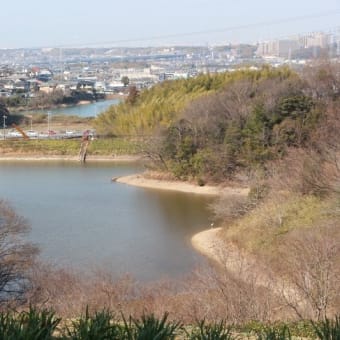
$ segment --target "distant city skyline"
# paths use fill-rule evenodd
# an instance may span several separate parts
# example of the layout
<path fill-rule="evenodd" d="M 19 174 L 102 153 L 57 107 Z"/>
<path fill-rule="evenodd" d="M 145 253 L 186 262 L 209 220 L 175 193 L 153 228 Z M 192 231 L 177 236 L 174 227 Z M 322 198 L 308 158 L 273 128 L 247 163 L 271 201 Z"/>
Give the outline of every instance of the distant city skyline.
<path fill-rule="evenodd" d="M 61 0 L 47 3 L 40 0 L 19 3 L 12 1 L 4 2 L 1 7 L 0 17 L 1 27 L 0 48 L 60 47 L 129 46 L 192 45 L 220 45 L 230 43 L 251 43 L 301 33 L 331 29 L 340 25 L 340 0 L 305 0 L 295 1 L 289 0 L 278 2 L 266 0 L 259 1 L 241 0 L 234 2 L 226 0 L 168 0 L 120 1 L 98 0 L 94 2 L 76 0 L 70 1 Z"/>

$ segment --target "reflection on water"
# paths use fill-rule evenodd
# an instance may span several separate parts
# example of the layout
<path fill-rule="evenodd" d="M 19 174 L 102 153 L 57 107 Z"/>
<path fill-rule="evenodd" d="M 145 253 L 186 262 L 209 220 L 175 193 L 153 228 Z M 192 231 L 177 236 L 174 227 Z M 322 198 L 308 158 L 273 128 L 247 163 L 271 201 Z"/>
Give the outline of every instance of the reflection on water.
<path fill-rule="evenodd" d="M 106 163 L 89 163 L 85 166 L 75 163 L 17 163 L 0 163 L 0 197 L 8 199 L 21 214 L 28 218 L 32 225 L 32 231 L 29 237 L 41 246 L 43 258 L 85 270 L 99 265 L 107 267 L 117 275 L 128 272 L 139 279 L 153 279 L 165 276 L 175 277 L 188 273 L 202 258 L 190 247 L 190 239 L 193 234 L 209 226 L 209 214 L 207 204 L 212 198 L 195 195 L 166 191 L 139 188 L 117 183 L 110 183 L 112 176 L 121 176 L 141 171 L 139 165 Z"/>

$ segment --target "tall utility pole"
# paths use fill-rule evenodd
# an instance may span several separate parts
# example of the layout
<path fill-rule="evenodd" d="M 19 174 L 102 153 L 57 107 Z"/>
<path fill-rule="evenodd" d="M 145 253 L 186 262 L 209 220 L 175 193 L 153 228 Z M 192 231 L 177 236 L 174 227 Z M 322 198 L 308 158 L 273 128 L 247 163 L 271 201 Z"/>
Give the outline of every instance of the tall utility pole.
<path fill-rule="evenodd" d="M 6 122 L 7 116 L 5 115 L 3 115 L 3 138 L 5 141 L 5 136 Z"/>
<path fill-rule="evenodd" d="M 47 112 L 47 116 L 48 130 L 48 137 L 50 134 L 50 119 L 51 111 L 49 111 Z"/>

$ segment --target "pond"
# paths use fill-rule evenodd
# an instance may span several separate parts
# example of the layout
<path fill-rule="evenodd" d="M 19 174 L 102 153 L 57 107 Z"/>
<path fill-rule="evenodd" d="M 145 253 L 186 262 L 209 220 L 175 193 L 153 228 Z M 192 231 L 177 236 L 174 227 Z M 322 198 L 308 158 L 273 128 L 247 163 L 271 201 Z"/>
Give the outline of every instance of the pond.
<path fill-rule="evenodd" d="M 203 261 L 202 257 L 191 247 L 190 240 L 193 234 L 207 228 L 211 217 L 207 207 L 212 198 L 198 195 L 159 190 L 138 188 L 110 181 L 112 178 L 142 171 L 141 165 L 128 163 L 90 163 L 83 165 L 76 162 L 12 162 L 0 162 L 0 197 L 9 201 L 18 212 L 29 220 L 32 228 L 29 239 L 40 246 L 42 259 L 65 266 L 71 266 L 84 272 L 99 267 L 108 269 L 117 276 L 127 273 L 140 280 L 153 280 L 165 277 L 176 278 L 187 274 L 197 265 Z"/>
<path fill-rule="evenodd" d="M 91 103 L 82 105 L 78 105 L 66 107 L 62 107 L 51 109 L 38 110 L 30 111 L 19 112 L 24 115 L 29 115 L 33 113 L 43 113 L 47 114 L 49 111 L 53 117 L 53 115 L 75 115 L 81 117 L 94 117 L 103 112 L 113 105 L 116 105 L 122 100 L 118 99 L 111 99 L 107 100 L 104 100 Z"/>

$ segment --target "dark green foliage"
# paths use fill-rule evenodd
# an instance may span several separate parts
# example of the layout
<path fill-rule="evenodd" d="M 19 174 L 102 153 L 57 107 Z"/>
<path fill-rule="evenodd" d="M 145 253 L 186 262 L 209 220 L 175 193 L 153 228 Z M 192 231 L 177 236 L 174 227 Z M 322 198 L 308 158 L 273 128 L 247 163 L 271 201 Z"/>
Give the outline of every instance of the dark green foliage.
<path fill-rule="evenodd" d="M 0 101 L 6 106 L 10 107 L 14 107 L 25 106 L 28 100 L 21 95 L 17 95 L 6 98 L 1 98 Z"/>
<path fill-rule="evenodd" d="M 240 336 L 233 335 L 231 331 L 232 327 L 226 325 L 225 320 L 218 323 L 205 324 L 205 320 L 201 320 L 203 321 L 199 321 L 197 327 L 194 328 L 190 334 L 187 335 L 190 340 L 229 340 L 238 339 Z"/>
<path fill-rule="evenodd" d="M 123 76 L 121 79 L 121 81 L 125 88 L 129 83 L 130 81 L 128 77 L 127 76 Z"/>
<path fill-rule="evenodd" d="M 5 104 L 0 102 L 0 115 L 1 119 L 5 114 L 6 116 L 10 113 L 9 112 Z"/>
<path fill-rule="evenodd" d="M 325 340 L 340 340 L 340 315 L 337 315 L 334 320 L 333 320 L 326 318 L 324 321 L 317 323 L 312 322 L 313 327 L 316 335 L 318 339 Z"/>
<path fill-rule="evenodd" d="M 232 82 L 228 83 L 217 93 L 210 94 L 191 101 L 186 107 L 180 119 L 172 124 L 165 132 L 162 153 L 163 158 L 167 161 L 168 167 L 177 177 L 182 178 L 202 176 L 214 181 L 220 181 L 232 177 L 234 172 L 241 168 L 252 168 L 282 156 L 288 147 L 300 147 L 306 145 L 313 130 L 318 120 L 318 116 L 313 100 L 302 93 L 302 82 L 293 82 L 295 76 L 290 73 L 283 75 L 269 68 L 255 73 L 258 77 L 252 78 L 247 74 L 240 73 Z M 274 80 L 281 82 L 277 90 L 271 88 Z"/>
<path fill-rule="evenodd" d="M 167 81 L 141 92 L 138 96 L 129 97 L 126 102 L 113 107 L 96 118 L 95 125 L 99 132 L 114 135 L 132 135 L 155 136 L 159 141 L 156 149 L 154 144 L 147 153 L 156 155 L 151 159 L 161 159 L 161 167 L 170 171 L 179 179 L 203 178 L 207 181 L 222 181 L 230 178 L 241 169 L 247 170 L 259 166 L 265 168 L 268 162 L 284 157 L 289 148 L 307 148 L 322 116 L 325 105 L 315 94 L 315 89 L 288 68 L 272 68 L 264 65 L 259 71 L 242 70 L 220 74 L 208 74 L 185 80 Z"/>
<path fill-rule="evenodd" d="M 5 114 L 7 118 L 6 119 L 5 124 L 7 128 L 11 127 L 13 123 L 17 125 L 21 124 L 23 122 L 24 118 L 24 116 L 19 114 L 11 114 L 7 113 Z M 0 126 L 3 127 L 3 122 L 4 124 L 3 118 L 4 117 L 0 115 Z"/>
<path fill-rule="evenodd" d="M 205 184 L 205 182 L 203 178 L 199 177 L 197 179 L 197 185 L 200 186 L 204 186 Z"/>
<path fill-rule="evenodd" d="M 288 116 L 294 119 L 297 119 L 301 117 L 305 117 L 307 113 L 311 110 L 313 106 L 313 102 L 311 98 L 305 96 L 300 94 L 301 95 L 295 95 L 283 98 L 280 100 L 278 108 L 279 117 L 288 117 Z"/>
<path fill-rule="evenodd" d="M 144 315 L 139 319 L 134 319 L 130 316 L 128 323 L 124 317 L 125 333 L 125 339 L 130 340 L 168 340 L 175 339 L 176 333 L 181 327 L 180 323 L 167 322 L 168 314 L 169 313 L 165 313 L 161 319 L 156 318 L 153 314 L 148 315 Z"/>
<path fill-rule="evenodd" d="M 90 93 L 86 91 L 78 90 L 72 90 L 70 94 L 65 95 L 61 90 L 55 90 L 50 93 L 46 93 L 41 91 L 36 93 L 36 96 L 32 98 L 27 98 L 22 94 L 18 94 L 14 96 L 4 98 L 0 98 L 0 103 L 1 103 L 10 108 L 15 108 L 24 107 L 27 109 L 36 109 L 44 107 L 56 106 L 64 104 L 69 105 L 74 105 L 78 103 L 83 100 L 94 101 L 94 100 L 103 99 L 102 96 L 98 95 L 96 92 Z"/>
<path fill-rule="evenodd" d="M 22 121 L 24 117 L 22 115 L 16 114 L 11 114 L 5 104 L 0 101 L 0 126 L 3 127 L 4 123 L 4 116 L 5 118 L 5 125 L 8 127 L 10 127 L 13 123 L 18 124 Z M 0 100 L 2 99 L 1 97 Z"/>
<path fill-rule="evenodd" d="M 85 314 L 78 319 L 64 320 L 55 316 L 54 312 L 47 310 L 39 310 L 30 306 L 29 311 L 15 312 L 0 312 L 0 340 L 53 340 L 57 339 L 72 340 L 168 340 L 176 339 L 201 340 L 227 340 L 240 339 L 245 337 L 256 338 L 260 340 L 278 340 L 291 339 L 292 337 L 317 338 L 324 340 L 340 340 L 340 315 L 336 316 L 333 320 L 326 318 L 323 322 L 303 321 L 288 324 L 282 323 L 268 325 L 254 321 L 245 325 L 237 326 L 228 326 L 224 321 L 208 323 L 204 320 L 198 322 L 193 326 L 184 326 L 178 322 L 168 321 L 168 312 L 159 319 L 153 314 L 144 315 L 138 320 L 130 316 L 127 320 L 122 314 L 122 322 L 115 318 L 109 310 L 98 311 L 91 315 L 87 307 Z"/>
<path fill-rule="evenodd" d="M 240 151 L 242 152 L 247 163 L 260 163 L 265 161 L 271 158 L 271 152 L 269 146 L 270 146 L 271 128 L 270 122 L 262 106 L 256 105 L 246 121 L 244 128 L 241 131 L 241 140 L 244 140 Z"/>
<path fill-rule="evenodd" d="M 288 326 L 284 325 L 280 327 L 266 327 L 261 331 L 257 333 L 257 339 L 260 340 L 288 340 L 292 339 L 292 337 L 289 329 Z"/>
<path fill-rule="evenodd" d="M 72 322 L 71 326 L 67 326 L 65 337 L 66 339 L 75 340 L 117 340 L 124 339 L 124 331 L 122 326 L 116 323 L 113 323 L 113 316 L 111 312 L 104 310 L 96 313 L 91 317 L 87 308 L 84 316 L 83 316 L 78 320 Z"/>
<path fill-rule="evenodd" d="M 273 139 L 273 143 L 280 144 L 284 144 L 288 146 L 301 146 L 307 141 L 309 132 L 314 126 L 317 121 L 317 112 L 313 111 L 315 104 L 311 98 L 303 95 L 291 95 L 293 96 L 284 97 L 279 101 L 275 116 L 272 117 L 271 123 L 277 134 Z"/>
<path fill-rule="evenodd" d="M 55 339 L 54 334 L 61 320 L 61 319 L 55 317 L 54 313 L 46 310 L 38 311 L 31 307 L 27 312 L 25 311 L 17 314 L 9 312 L 0 314 L 0 340 L 44 340 Z"/>

